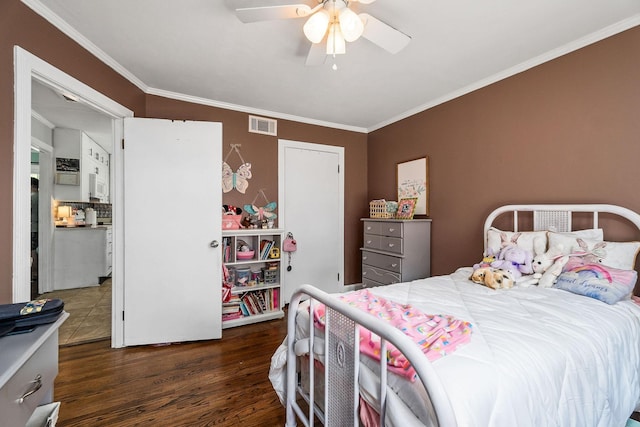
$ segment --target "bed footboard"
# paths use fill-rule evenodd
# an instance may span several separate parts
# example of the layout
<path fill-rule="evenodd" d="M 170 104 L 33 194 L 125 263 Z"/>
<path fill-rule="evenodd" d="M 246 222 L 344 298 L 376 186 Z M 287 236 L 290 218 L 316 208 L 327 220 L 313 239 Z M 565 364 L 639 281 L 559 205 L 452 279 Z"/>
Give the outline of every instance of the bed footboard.
<path fill-rule="evenodd" d="M 369 314 L 351 306 L 339 299 L 309 285 L 302 285 L 292 296 L 288 313 L 286 412 L 286 426 L 293 427 L 299 419 L 306 427 L 314 425 L 314 420 L 319 420 L 326 427 L 336 426 L 359 425 L 359 402 L 360 398 L 358 382 L 360 365 L 359 325 L 381 337 L 381 354 L 386 354 L 387 343 L 391 343 L 410 361 L 426 391 L 429 401 L 424 404 L 431 405 L 436 424 L 442 426 L 457 426 L 452 406 L 439 378 L 427 358 L 416 345 L 401 331 Z M 298 307 L 303 300 L 309 300 L 311 314 L 316 304 L 324 304 L 326 308 L 324 336 L 324 360 L 321 368 L 316 367 L 313 351 L 309 351 L 308 361 L 302 362 L 296 355 L 296 343 L 300 337 L 296 337 Z M 386 357 L 382 357 L 380 363 L 380 388 L 378 392 L 380 425 L 384 427 L 387 390 L 387 368 Z M 305 348 L 315 349 L 316 332 L 313 315 L 309 315 L 309 336 Z M 316 396 L 315 372 L 318 368 L 323 370 L 325 380 L 323 396 Z M 308 363 L 308 383 L 304 388 L 300 381 L 300 363 Z M 304 409 L 300 402 L 305 402 Z"/>

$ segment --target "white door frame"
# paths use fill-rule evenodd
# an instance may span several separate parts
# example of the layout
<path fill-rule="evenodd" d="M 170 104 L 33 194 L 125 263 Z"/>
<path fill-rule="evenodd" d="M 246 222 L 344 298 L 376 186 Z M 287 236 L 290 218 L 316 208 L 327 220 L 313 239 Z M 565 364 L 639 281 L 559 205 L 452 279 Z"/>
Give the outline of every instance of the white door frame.
<path fill-rule="evenodd" d="M 345 176 L 344 155 L 344 147 L 335 146 L 281 139 L 278 139 L 278 203 L 283 209 L 279 209 L 278 212 L 280 227 L 286 231 L 287 224 L 284 209 L 286 199 L 285 184 L 286 177 L 284 172 L 285 152 L 286 148 L 292 148 L 332 153 L 338 155 L 338 164 L 343 176 Z M 335 249 L 338 254 L 339 264 L 338 266 L 339 278 L 338 284 L 341 288 L 344 284 L 344 178 L 339 181 L 339 192 L 338 197 L 339 203 L 338 210 L 341 214 L 338 219 L 339 235 L 342 236 L 342 245 Z M 283 274 L 282 277 L 287 276 Z"/>
<path fill-rule="evenodd" d="M 39 190 L 38 241 L 38 283 L 39 293 L 45 293 L 53 290 L 52 276 L 52 245 L 54 228 L 54 224 L 51 212 L 53 194 L 53 185 L 40 185 Z M 32 136 L 31 141 L 31 145 L 40 151 L 39 169 L 40 181 L 42 183 L 42 177 L 48 178 L 52 178 L 53 162 L 53 147 L 47 143 Z M 49 160 L 46 164 L 41 160 L 44 158 Z"/>
<path fill-rule="evenodd" d="M 18 46 L 14 46 L 14 80 L 15 84 L 14 107 L 13 215 L 13 266 L 12 289 L 14 302 L 26 301 L 30 299 L 30 157 L 31 137 L 31 87 L 33 78 L 47 85 L 74 95 L 93 108 L 113 118 L 114 156 L 110 192 L 113 205 L 113 241 L 114 253 L 112 276 L 113 289 L 112 302 L 112 347 L 123 347 L 123 317 L 117 315 L 123 311 L 123 289 L 124 283 L 122 275 L 123 253 L 123 179 L 123 153 L 119 143 L 123 135 L 123 117 L 133 117 L 133 112 L 83 83 L 58 69 Z"/>

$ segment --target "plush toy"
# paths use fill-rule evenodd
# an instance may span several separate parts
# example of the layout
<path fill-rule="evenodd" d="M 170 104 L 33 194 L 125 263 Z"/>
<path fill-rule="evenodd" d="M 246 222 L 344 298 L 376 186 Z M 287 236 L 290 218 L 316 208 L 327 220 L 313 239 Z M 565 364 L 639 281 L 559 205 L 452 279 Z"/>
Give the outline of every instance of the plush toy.
<path fill-rule="evenodd" d="M 552 265 L 543 273 L 538 282 L 538 286 L 546 288 L 552 287 L 555 282 L 557 278 L 562 272 L 563 267 L 566 265 L 570 257 L 566 255 L 556 259 Z"/>
<path fill-rule="evenodd" d="M 486 286 L 493 289 L 504 289 L 513 288 L 514 280 L 511 274 L 507 271 L 500 269 L 495 269 L 491 267 L 483 267 L 478 269 L 474 270 L 470 278 L 474 282 Z"/>
<path fill-rule="evenodd" d="M 488 251 L 487 255 L 484 256 L 481 262 L 473 265 L 473 269 L 476 270 L 480 268 L 490 267 L 492 262 L 496 261 L 496 256 L 491 248 L 489 248 Z"/>
<path fill-rule="evenodd" d="M 520 236 L 520 232 L 513 235 L 510 241 L 507 240 L 506 233 L 501 233 L 502 242 L 502 246 L 497 256 L 497 260 L 491 263 L 491 267 L 498 269 L 502 269 L 510 272 L 515 280 L 524 275 L 528 275 L 533 273 L 531 266 L 533 255 L 531 252 L 522 248 L 517 245 L 517 240 Z"/>
<path fill-rule="evenodd" d="M 536 239 L 534 241 L 534 247 L 535 255 L 532 261 L 532 267 L 533 273 L 542 275 L 548 268 L 552 266 L 557 259 L 563 255 L 563 245 L 558 245 L 545 251 L 544 243 L 542 243 Z"/>

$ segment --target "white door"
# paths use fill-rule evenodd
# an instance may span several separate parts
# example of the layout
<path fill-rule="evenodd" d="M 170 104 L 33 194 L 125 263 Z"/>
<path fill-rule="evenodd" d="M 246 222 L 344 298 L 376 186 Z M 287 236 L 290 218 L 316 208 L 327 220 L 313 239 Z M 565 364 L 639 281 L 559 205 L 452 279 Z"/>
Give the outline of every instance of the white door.
<path fill-rule="evenodd" d="M 288 302 L 295 289 L 302 284 L 311 284 L 327 292 L 340 292 L 344 281 L 344 201 L 344 148 L 291 141 L 279 140 L 279 179 L 280 223 L 286 232 L 292 232 L 297 242 L 297 251 L 292 254 L 291 271 L 286 270 L 288 256 L 285 252 L 283 259 L 283 293 L 284 301 Z"/>
<path fill-rule="evenodd" d="M 124 342 L 126 346 L 132 345 L 214 339 L 221 337 L 221 250 L 217 243 L 221 241 L 221 153 L 222 125 L 217 123 L 128 118 L 125 120 L 124 175 Z"/>

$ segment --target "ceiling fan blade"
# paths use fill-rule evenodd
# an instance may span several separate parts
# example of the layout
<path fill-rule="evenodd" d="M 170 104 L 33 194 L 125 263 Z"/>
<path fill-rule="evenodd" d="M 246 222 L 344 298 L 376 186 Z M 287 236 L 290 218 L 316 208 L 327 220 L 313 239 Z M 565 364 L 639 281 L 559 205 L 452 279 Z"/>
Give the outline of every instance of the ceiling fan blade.
<path fill-rule="evenodd" d="M 390 26 L 374 17 L 366 13 L 360 13 L 359 16 L 364 22 L 364 31 L 362 36 L 377 45 L 391 53 L 394 54 L 402 50 L 411 41 L 411 37 Z"/>
<path fill-rule="evenodd" d="M 308 54 L 306 59 L 305 66 L 315 66 L 322 65 L 325 61 L 327 56 L 326 53 L 326 46 L 324 42 L 320 43 L 312 43 Z"/>
<path fill-rule="evenodd" d="M 269 6 L 260 7 L 240 8 L 235 10 L 238 18 L 244 23 L 249 23 L 261 21 L 272 20 L 297 18 L 307 16 L 312 13 L 312 8 L 305 4 L 289 4 L 291 5 Z"/>

